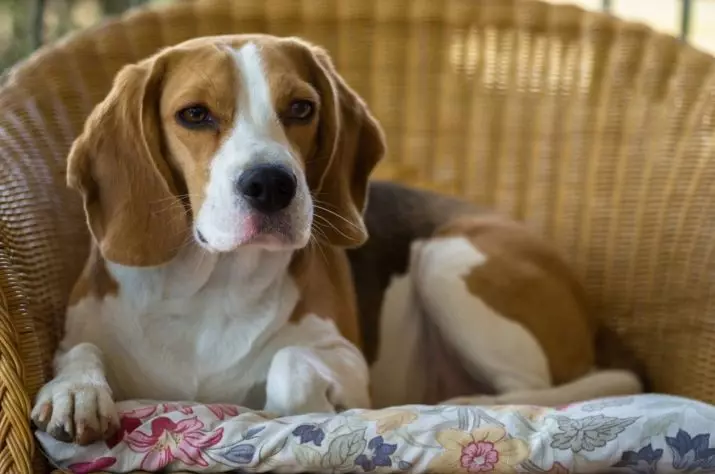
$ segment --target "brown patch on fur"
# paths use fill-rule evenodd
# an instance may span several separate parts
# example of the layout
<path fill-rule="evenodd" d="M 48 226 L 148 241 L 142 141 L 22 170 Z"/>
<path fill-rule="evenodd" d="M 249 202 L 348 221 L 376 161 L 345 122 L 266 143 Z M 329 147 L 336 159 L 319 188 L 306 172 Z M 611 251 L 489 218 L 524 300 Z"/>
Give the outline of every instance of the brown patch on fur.
<path fill-rule="evenodd" d="M 97 247 L 93 245 L 89 257 L 82 272 L 73 289 L 70 295 L 68 305 L 73 306 L 86 297 L 90 295 L 101 299 L 108 295 L 116 295 L 118 291 L 118 284 L 109 273 L 106 267 L 106 263 L 101 256 Z"/>
<path fill-rule="evenodd" d="M 559 384 L 571 381 L 592 369 L 595 361 L 594 348 L 595 324 L 589 312 L 584 291 L 568 266 L 555 250 L 532 234 L 523 226 L 504 218 L 494 216 L 490 217 L 465 217 L 449 223 L 437 232 L 436 236 L 465 236 L 487 257 L 486 262 L 475 267 L 464 279 L 469 291 L 501 315 L 521 324 L 535 336 L 546 354 L 554 383 Z"/>
<path fill-rule="evenodd" d="M 316 244 L 296 253 L 289 271 L 293 275 L 301 297 L 290 318 L 290 322 L 297 322 L 307 315 L 312 314 L 324 319 L 332 319 L 336 324 L 342 336 L 359 348 L 361 347 L 361 340 L 355 292 L 347 258 L 343 250 L 335 247 Z"/>

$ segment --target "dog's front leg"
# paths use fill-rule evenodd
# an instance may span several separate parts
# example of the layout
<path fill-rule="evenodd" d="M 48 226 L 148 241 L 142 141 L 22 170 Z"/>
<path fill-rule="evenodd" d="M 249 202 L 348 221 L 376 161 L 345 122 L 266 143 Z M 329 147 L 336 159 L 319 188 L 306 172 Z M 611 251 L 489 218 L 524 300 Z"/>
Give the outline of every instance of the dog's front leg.
<path fill-rule="evenodd" d="M 317 336 L 313 344 L 307 345 L 284 347 L 278 350 L 272 360 L 267 377 L 265 409 L 283 416 L 310 413 L 334 413 L 343 409 L 360 408 L 370 408 L 369 389 L 369 375 L 367 363 L 359 349 L 338 334 L 336 329 L 334 337 L 326 338 Z"/>
<path fill-rule="evenodd" d="M 110 437 L 118 428 L 118 418 L 110 387 L 106 379 L 100 351 L 94 344 L 81 343 L 68 350 L 59 352 L 55 360 L 55 377 L 40 390 L 32 414 L 32 419 L 38 427 L 60 441 L 73 442 L 84 445 Z"/>

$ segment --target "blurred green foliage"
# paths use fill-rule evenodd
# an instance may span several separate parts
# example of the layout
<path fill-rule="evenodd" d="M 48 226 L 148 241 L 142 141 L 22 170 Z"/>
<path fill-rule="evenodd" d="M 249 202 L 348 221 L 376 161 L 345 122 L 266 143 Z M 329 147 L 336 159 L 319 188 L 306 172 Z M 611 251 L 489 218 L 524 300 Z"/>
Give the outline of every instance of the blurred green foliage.
<path fill-rule="evenodd" d="M 0 0 L 0 72 L 25 57 L 42 44 L 53 41 L 71 31 L 91 26 L 110 16 L 122 13 L 129 8 L 146 3 L 164 3 L 172 0 Z"/>

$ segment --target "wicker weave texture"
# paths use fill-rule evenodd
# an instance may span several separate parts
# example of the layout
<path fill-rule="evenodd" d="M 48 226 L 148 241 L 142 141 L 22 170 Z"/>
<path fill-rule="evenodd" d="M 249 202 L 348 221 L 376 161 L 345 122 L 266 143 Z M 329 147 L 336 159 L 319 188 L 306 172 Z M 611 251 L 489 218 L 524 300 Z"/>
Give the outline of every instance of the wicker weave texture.
<path fill-rule="evenodd" d="M 50 374 L 50 359 L 61 334 L 63 307 L 89 247 L 79 198 L 65 188 L 65 154 L 92 106 L 106 94 L 118 69 L 163 47 L 199 35 L 252 32 L 303 36 L 328 48 L 345 79 L 364 96 L 386 129 L 391 153 L 377 175 L 465 197 L 522 218 L 559 245 L 581 275 L 602 319 L 645 364 L 654 389 L 715 402 L 715 87 L 715 59 L 638 25 L 572 7 L 517 0 L 201 0 L 180 2 L 157 10 L 140 10 L 38 52 L 11 73 L 0 91 L 0 295 L 0 474 L 29 472 L 34 448 L 27 420 L 29 401 Z"/>

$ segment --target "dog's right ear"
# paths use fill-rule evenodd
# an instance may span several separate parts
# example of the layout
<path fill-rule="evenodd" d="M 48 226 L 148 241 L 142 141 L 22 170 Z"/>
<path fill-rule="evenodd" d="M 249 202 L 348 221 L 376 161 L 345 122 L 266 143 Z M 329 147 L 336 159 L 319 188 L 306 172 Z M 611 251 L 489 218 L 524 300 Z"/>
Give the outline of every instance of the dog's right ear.
<path fill-rule="evenodd" d="M 87 221 L 91 232 L 104 258 L 109 261 L 128 266 L 153 266 L 167 262 L 174 257 L 186 239 L 189 228 L 187 213 L 179 197 L 169 164 L 163 154 L 163 130 L 159 112 L 163 79 L 169 64 L 169 54 L 162 53 L 138 64 L 124 67 L 118 74 L 108 95 L 91 113 L 80 136 L 74 142 L 69 154 L 67 176 L 68 185 L 82 193 Z"/>

